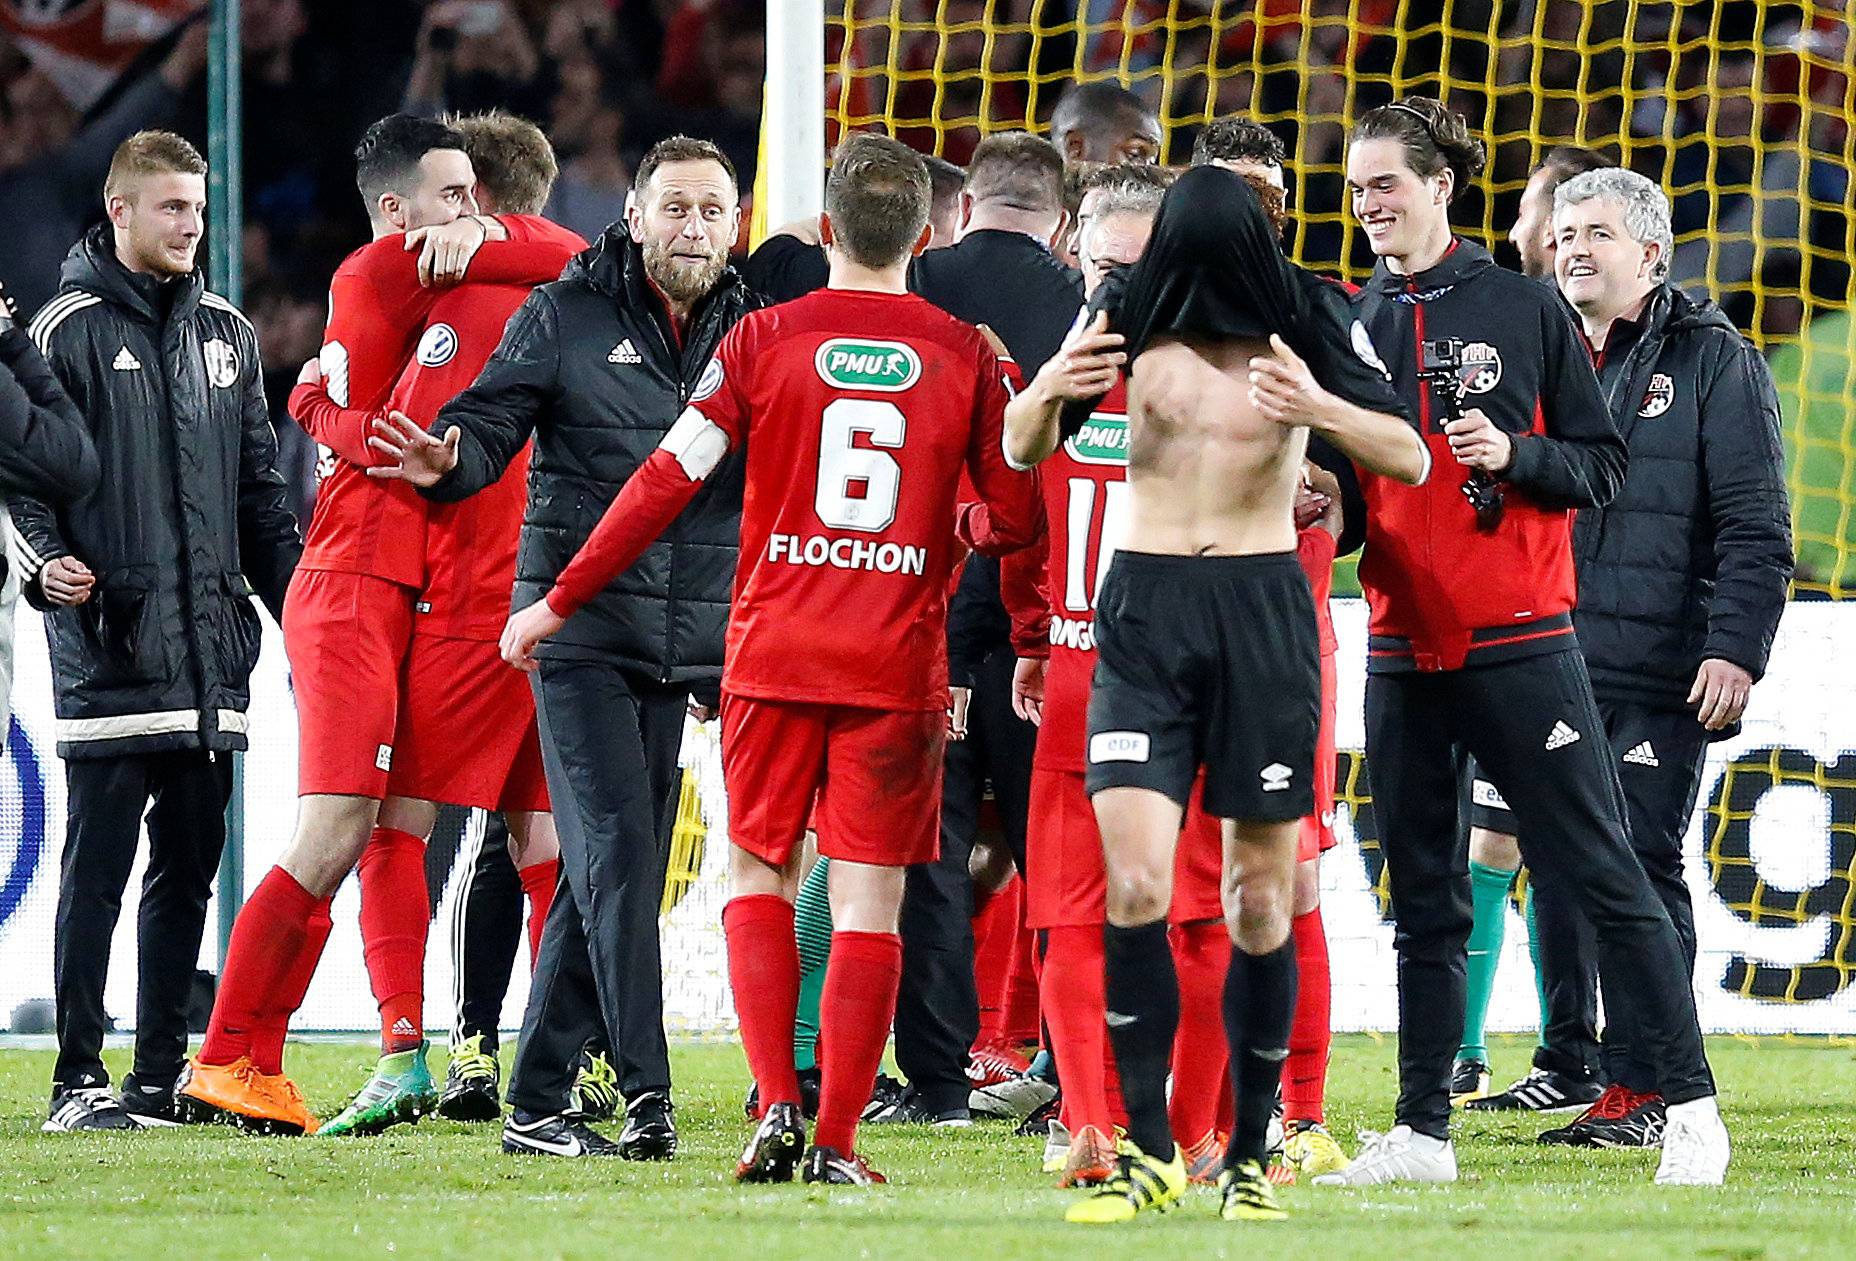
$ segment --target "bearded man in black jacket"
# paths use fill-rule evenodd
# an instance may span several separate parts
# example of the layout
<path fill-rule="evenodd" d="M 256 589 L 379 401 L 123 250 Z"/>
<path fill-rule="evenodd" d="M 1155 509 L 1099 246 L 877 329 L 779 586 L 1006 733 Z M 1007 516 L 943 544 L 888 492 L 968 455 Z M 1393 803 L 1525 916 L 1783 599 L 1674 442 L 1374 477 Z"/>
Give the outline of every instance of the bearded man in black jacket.
<path fill-rule="evenodd" d="M 543 756 L 560 841 L 563 882 L 544 931 L 508 1098 L 503 1147 L 511 1153 L 669 1159 L 676 1150 L 657 920 L 666 866 L 685 712 L 691 697 L 716 691 L 738 548 L 743 466 L 738 456 L 719 467 L 694 501 L 636 564 L 581 610 L 541 649 L 534 683 Z M 695 392 L 722 336 L 744 313 L 761 305 L 726 262 L 740 220 L 734 169 L 712 142 L 677 136 L 657 143 L 640 163 L 628 214 L 518 310 L 476 383 L 441 410 L 431 434 L 395 430 L 388 451 L 423 446 L 451 470 L 423 492 L 440 501 L 458 501 L 493 483 L 533 434 L 536 440 L 514 584 L 517 607 L 542 598 L 625 482 L 654 449 Z M 617 1145 L 586 1126 L 571 1099 L 581 1047 L 604 1030 L 627 1102 L 625 1127 Z"/>

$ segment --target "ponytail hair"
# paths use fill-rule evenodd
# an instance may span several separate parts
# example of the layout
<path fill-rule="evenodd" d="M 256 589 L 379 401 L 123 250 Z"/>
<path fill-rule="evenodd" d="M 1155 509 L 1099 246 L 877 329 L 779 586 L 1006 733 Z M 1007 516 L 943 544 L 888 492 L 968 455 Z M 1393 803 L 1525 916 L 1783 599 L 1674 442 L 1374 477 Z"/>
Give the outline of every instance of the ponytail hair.
<path fill-rule="evenodd" d="M 1356 122 L 1350 140 L 1394 139 L 1403 146 L 1408 166 L 1421 177 L 1433 177 L 1448 169 L 1453 174 L 1452 201 L 1485 166 L 1485 146 L 1469 133 L 1464 117 L 1449 110 L 1441 101 L 1430 97 L 1411 96 L 1369 111 Z"/>

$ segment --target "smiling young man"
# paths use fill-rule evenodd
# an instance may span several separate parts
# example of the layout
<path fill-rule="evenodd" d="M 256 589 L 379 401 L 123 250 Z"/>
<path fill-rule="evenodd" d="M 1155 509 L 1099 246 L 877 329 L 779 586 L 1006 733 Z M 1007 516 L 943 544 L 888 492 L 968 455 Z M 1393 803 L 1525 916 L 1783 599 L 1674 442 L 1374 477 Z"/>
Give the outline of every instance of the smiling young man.
<path fill-rule="evenodd" d="M 185 1058 L 188 1003 L 232 785 L 232 752 L 247 745 L 249 676 L 258 656 L 261 625 L 250 600 L 254 587 L 276 617 L 301 548 L 276 456 L 256 335 L 244 316 L 205 286 L 195 260 L 204 227 L 207 166 L 193 146 L 173 133 L 145 130 L 118 147 L 103 188 L 107 220 L 76 243 L 65 263 L 60 291 L 34 319 L 30 334 L 83 415 L 102 467 L 98 490 L 63 508 L 15 497 L 11 504 L 27 598 L 47 613 L 57 716 L 58 753 L 66 762 L 68 819 L 60 872 L 54 970 L 59 1048 L 47 1132 L 177 1124 L 175 1085 Z M 145 813 L 150 852 L 139 913 L 135 1062 L 117 1101 L 100 1055 L 108 1020 L 103 1001 L 110 947 Z"/>
<path fill-rule="evenodd" d="M 1720 1183 L 1730 1144 L 1718 1111 L 1677 933 L 1631 850 L 1617 774 L 1574 632 L 1570 512 L 1610 502 L 1623 479 L 1626 452 L 1568 315 L 1546 287 L 1496 267 L 1487 251 L 1451 234 L 1449 205 L 1482 166 L 1483 150 L 1459 117 L 1432 98 L 1413 97 L 1367 112 L 1355 126 L 1346 161 L 1352 209 L 1380 263 L 1354 302 L 1372 342 L 1384 352 L 1399 393 L 1415 409 L 1438 471 L 1417 489 L 1363 471 L 1368 539 L 1359 575 L 1372 609 L 1365 719 L 1374 799 L 1392 892 L 1399 963 L 1400 1092 L 1395 1126 L 1367 1146 L 1345 1171 L 1316 1178 L 1317 1184 L 1364 1185 L 1390 1181 L 1455 1181 L 1458 1172 L 1449 1134 L 1451 1061 L 1465 1020 L 1465 945 L 1472 922 L 1467 855 L 1456 806 L 1466 758 L 1472 754 L 1516 812 L 1524 855 L 1538 879 L 1577 897 L 1594 924 L 1602 960 L 1641 1019 L 1661 1088 L 1683 1115 L 1682 1142 L 1668 1146 L 1658 1182 Z"/>

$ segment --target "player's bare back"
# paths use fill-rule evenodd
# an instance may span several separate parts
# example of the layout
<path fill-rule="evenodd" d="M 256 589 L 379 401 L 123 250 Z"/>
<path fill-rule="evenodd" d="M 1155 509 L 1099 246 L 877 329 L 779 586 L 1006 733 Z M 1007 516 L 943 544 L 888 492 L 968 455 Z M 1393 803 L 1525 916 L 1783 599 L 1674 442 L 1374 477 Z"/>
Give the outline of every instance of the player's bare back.
<path fill-rule="evenodd" d="M 1307 441 L 1307 430 L 1274 424 L 1258 413 L 1247 396 L 1250 358 L 1270 353 L 1267 343 L 1251 339 L 1156 338 L 1136 359 L 1129 378 L 1129 479 L 1132 515 L 1123 546 L 1133 551 L 1177 555 L 1238 555 L 1295 551 L 1296 539 L 1291 509 Z"/>

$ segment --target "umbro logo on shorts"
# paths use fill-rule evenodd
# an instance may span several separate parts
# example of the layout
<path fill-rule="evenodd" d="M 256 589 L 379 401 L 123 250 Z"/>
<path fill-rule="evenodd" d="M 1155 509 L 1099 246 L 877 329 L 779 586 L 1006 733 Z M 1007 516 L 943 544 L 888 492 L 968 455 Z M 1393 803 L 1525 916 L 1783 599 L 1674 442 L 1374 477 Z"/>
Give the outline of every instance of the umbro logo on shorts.
<path fill-rule="evenodd" d="M 392 746 L 384 743 L 378 746 L 375 762 L 377 769 L 384 772 L 391 770 Z"/>
<path fill-rule="evenodd" d="M 1265 767 L 1259 773 L 1263 792 L 1284 791 L 1289 787 L 1293 772 L 1288 766 L 1278 762 Z"/>
<path fill-rule="evenodd" d="M 626 338 L 612 348 L 607 357 L 608 362 L 614 364 L 642 364 L 642 357 L 629 338 Z"/>
<path fill-rule="evenodd" d="M 1660 767 L 1660 761 L 1654 751 L 1652 744 L 1646 740 L 1634 746 L 1625 753 L 1621 759 L 1623 763 L 1655 768 Z"/>
<path fill-rule="evenodd" d="M 1091 735 L 1089 746 L 1089 759 L 1091 763 L 1120 762 L 1147 762 L 1150 756 L 1151 740 L 1146 733 L 1127 731 L 1108 731 Z"/>
<path fill-rule="evenodd" d="M 1550 752 L 1565 747 L 1582 739 L 1580 733 L 1563 721 L 1557 721 L 1547 739 L 1544 748 Z"/>

